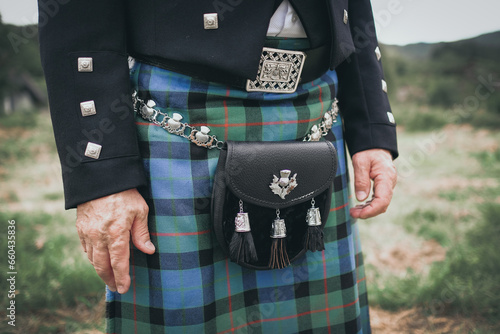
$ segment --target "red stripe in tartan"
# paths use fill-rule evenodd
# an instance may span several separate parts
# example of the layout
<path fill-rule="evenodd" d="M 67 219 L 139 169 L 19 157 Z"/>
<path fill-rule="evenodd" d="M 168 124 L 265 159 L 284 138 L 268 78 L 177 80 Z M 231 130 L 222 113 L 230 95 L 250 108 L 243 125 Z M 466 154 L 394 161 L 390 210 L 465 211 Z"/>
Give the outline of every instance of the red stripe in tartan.
<path fill-rule="evenodd" d="M 322 90 L 321 86 L 318 86 L 319 90 L 319 99 L 321 106 L 321 114 L 323 114 L 324 110 L 324 104 L 322 98 Z M 311 82 L 312 86 L 317 86 L 313 84 L 315 83 L 314 82 Z"/>
<path fill-rule="evenodd" d="M 332 212 L 337 211 L 342 209 L 348 206 L 349 204 L 349 202 L 345 203 L 345 204 L 335 208 L 333 208 L 329 211 Z"/>
<path fill-rule="evenodd" d="M 327 274 L 326 263 L 325 252 L 323 249 L 322 254 L 322 255 L 324 274 L 324 281 L 325 301 L 325 305 L 327 309 L 329 308 L 328 301 L 328 297 L 327 278 Z M 329 313 L 328 312 L 326 313 L 328 329 L 328 333 L 331 334 Z"/>
<path fill-rule="evenodd" d="M 205 231 L 193 232 L 175 233 L 161 233 L 155 232 L 151 233 L 151 235 L 156 236 L 187 236 L 198 235 L 207 234 L 211 232 L 211 230 L 203 230 Z"/>
<path fill-rule="evenodd" d="M 223 124 L 201 123 L 194 123 L 189 125 L 196 127 L 202 126 L 202 125 L 215 128 L 220 127 L 236 127 L 259 126 L 271 125 L 288 124 L 297 124 L 314 122 L 320 120 L 323 116 L 318 117 L 309 119 L 295 120 L 272 121 L 266 122 L 239 123 Z M 136 125 L 147 126 L 159 126 L 155 124 L 147 122 L 135 122 Z"/>
<path fill-rule="evenodd" d="M 224 334 L 229 332 L 233 332 L 240 329 L 254 324 L 268 322 L 286 320 L 300 317 L 306 315 L 324 312 L 328 312 L 337 309 L 349 307 L 359 302 L 359 296 L 357 299 L 350 303 L 344 305 L 336 306 L 318 310 L 307 311 L 299 314 L 282 317 L 269 319 L 263 319 L 257 320 L 238 326 L 239 327 L 229 329 L 218 333 L 219 334 Z"/>
<path fill-rule="evenodd" d="M 152 123 L 140 122 L 135 122 L 136 125 L 140 125 L 145 126 L 156 125 Z"/>
<path fill-rule="evenodd" d="M 226 259 L 226 275 L 228 292 L 229 306 L 229 313 L 230 317 L 231 327 L 232 329 L 234 327 L 232 311 L 231 289 L 230 285 L 229 268 L 228 263 L 228 259 Z"/>
<path fill-rule="evenodd" d="M 271 125 L 288 124 L 296 124 L 314 122 L 320 120 L 324 116 L 320 116 L 318 117 L 309 119 L 295 120 L 288 120 L 276 121 L 262 122 L 240 123 L 232 123 L 227 125 L 229 127 L 236 127 L 259 126 Z M 218 124 L 202 123 L 196 124 L 190 124 L 193 126 L 198 126 L 205 125 L 209 127 L 222 127 L 227 126 L 224 124 Z"/>

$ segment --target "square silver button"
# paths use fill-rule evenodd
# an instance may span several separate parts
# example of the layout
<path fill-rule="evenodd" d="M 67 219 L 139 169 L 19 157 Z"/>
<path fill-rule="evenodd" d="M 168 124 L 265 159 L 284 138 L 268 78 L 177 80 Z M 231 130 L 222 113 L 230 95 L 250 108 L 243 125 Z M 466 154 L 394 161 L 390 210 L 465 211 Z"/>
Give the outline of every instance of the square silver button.
<path fill-rule="evenodd" d="M 95 115 L 96 114 L 96 110 L 94 101 L 93 100 L 89 101 L 81 102 L 80 105 L 82 116 L 86 117 L 87 116 Z"/>
<path fill-rule="evenodd" d="M 393 113 L 389 112 L 387 112 L 387 115 L 390 123 L 395 124 L 395 119 Z"/>
<path fill-rule="evenodd" d="M 381 52 L 379 47 L 377 46 L 375 50 L 375 53 L 378 61 L 380 61 L 381 57 L 382 57 Z"/>
<path fill-rule="evenodd" d="M 78 71 L 81 72 L 93 72 L 93 58 L 89 57 L 81 57 L 79 58 L 78 59 Z"/>
<path fill-rule="evenodd" d="M 382 82 L 382 89 L 386 94 L 388 91 L 388 89 L 386 81 L 382 79 L 381 84 Z"/>
<path fill-rule="evenodd" d="M 85 156 L 95 159 L 98 159 L 100 155 L 102 147 L 101 145 L 95 143 L 89 142 L 87 145 L 85 153 Z"/>
<path fill-rule="evenodd" d="M 218 14 L 216 13 L 206 13 L 208 14 L 204 14 L 204 29 L 209 30 L 214 29 L 218 29 Z"/>

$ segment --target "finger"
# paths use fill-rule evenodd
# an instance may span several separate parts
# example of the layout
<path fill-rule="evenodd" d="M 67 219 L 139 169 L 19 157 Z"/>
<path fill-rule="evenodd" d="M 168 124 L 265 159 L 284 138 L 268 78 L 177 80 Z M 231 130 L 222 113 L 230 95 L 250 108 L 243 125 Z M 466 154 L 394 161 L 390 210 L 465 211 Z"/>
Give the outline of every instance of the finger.
<path fill-rule="evenodd" d="M 111 291 L 116 291 L 116 286 L 115 279 L 111 265 L 109 251 L 105 246 L 100 246 L 95 248 L 94 253 L 94 259 L 93 264 L 97 274 L 106 284 Z"/>
<path fill-rule="evenodd" d="M 136 217 L 131 228 L 131 235 L 133 243 L 139 250 L 145 253 L 149 254 L 153 254 L 155 251 L 155 247 L 151 241 L 149 232 L 148 227 L 147 214 L 146 210 L 146 214 L 142 213 Z"/>
<path fill-rule="evenodd" d="M 127 292 L 130 286 L 129 264 L 130 250 L 129 245 L 130 239 L 130 235 L 127 230 L 126 232 L 111 241 L 113 242 L 107 247 L 109 248 L 110 262 L 113 273 L 115 280 L 117 290 L 121 295 Z"/>
<path fill-rule="evenodd" d="M 380 176 L 374 179 L 374 195 L 372 200 L 362 205 L 357 206 L 350 211 L 351 215 L 355 218 L 359 218 L 364 219 L 374 217 L 378 215 L 387 211 L 389 205 L 392 198 L 393 190 L 393 182 L 389 177 L 385 176 Z"/>
<path fill-rule="evenodd" d="M 357 218 L 364 219 L 371 218 L 383 213 L 388 209 L 388 203 L 384 199 L 380 199 L 374 198 L 372 201 L 366 204 L 357 206 L 351 209 L 350 213 L 353 218 Z"/>
<path fill-rule="evenodd" d="M 370 205 L 370 203 L 364 203 L 366 204 L 361 204 L 354 207 L 350 209 L 350 213 L 351 217 L 357 219 L 362 219 L 361 214 L 364 208 Z"/>
<path fill-rule="evenodd" d="M 355 155 L 353 158 L 353 164 L 355 184 L 355 191 L 356 197 L 358 201 L 364 201 L 368 196 L 370 192 L 371 183 L 370 178 L 370 171 L 371 165 L 370 159 L 362 158 L 358 158 L 360 157 Z"/>

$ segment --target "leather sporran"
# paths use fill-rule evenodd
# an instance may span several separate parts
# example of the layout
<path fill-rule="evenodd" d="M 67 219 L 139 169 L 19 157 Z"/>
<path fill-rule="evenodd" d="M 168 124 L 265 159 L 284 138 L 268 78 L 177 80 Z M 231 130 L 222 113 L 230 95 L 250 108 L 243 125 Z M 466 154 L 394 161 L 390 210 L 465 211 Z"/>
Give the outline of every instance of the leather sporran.
<path fill-rule="evenodd" d="M 216 171 L 212 199 L 212 211 L 215 234 L 221 246 L 233 262 L 252 269 L 279 269 L 287 266 L 307 251 L 324 250 L 323 229 L 329 213 L 334 180 L 337 168 L 337 153 L 332 143 L 327 141 L 311 142 L 239 142 L 227 141 L 221 151 Z"/>

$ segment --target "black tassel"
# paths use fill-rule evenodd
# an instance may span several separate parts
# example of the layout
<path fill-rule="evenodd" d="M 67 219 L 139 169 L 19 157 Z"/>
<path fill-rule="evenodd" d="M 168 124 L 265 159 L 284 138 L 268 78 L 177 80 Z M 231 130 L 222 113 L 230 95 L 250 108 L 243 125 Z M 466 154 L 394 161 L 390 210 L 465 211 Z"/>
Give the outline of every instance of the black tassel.
<path fill-rule="evenodd" d="M 281 269 L 290 265 L 290 261 L 287 253 L 286 246 L 286 239 L 282 238 L 280 239 L 274 239 L 272 242 L 271 253 L 269 262 L 268 267 L 272 269 Z"/>
<path fill-rule="evenodd" d="M 245 262 L 245 263 L 254 262 L 258 260 L 253 238 L 251 232 L 237 232 L 235 231 L 233 235 L 229 246 L 230 254 L 230 259 L 234 262 L 238 263 Z"/>
<path fill-rule="evenodd" d="M 323 229 L 319 226 L 309 226 L 308 229 L 307 234 L 304 241 L 305 243 L 305 248 L 313 252 L 317 251 L 321 251 L 325 249 L 324 244 L 324 236 Z"/>
<path fill-rule="evenodd" d="M 323 230 L 321 226 L 322 224 L 320 212 L 319 208 L 316 208 L 314 198 L 311 202 L 312 206 L 307 212 L 306 221 L 308 225 L 308 230 L 304 240 L 304 245 L 306 249 L 313 252 L 317 251 L 321 251 L 325 249 L 324 244 L 324 235 Z"/>
<path fill-rule="evenodd" d="M 277 210 L 277 219 L 275 219 L 272 225 L 271 238 L 273 238 L 271 249 L 270 257 L 268 267 L 272 269 L 281 269 L 290 265 L 290 261 L 287 253 L 286 246 L 286 228 L 285 221 L 279 218 L 279 210 Z"/>
<path fill-rule="evenodd" d="M 251 233 L 250 223 L 248 213 L 243 212 L 243 201 L 240 200 L 239 203 L 240 211 L 237 215 L 235 219 L 235 231 L 231 239 L 229 247 L 229 253 L 230 259 L 234 262 L 238 263 L 245 262 L 245 263 L 254 262 L 258 260 L 257 254 L 254 243 L 253 237 Z"/>

